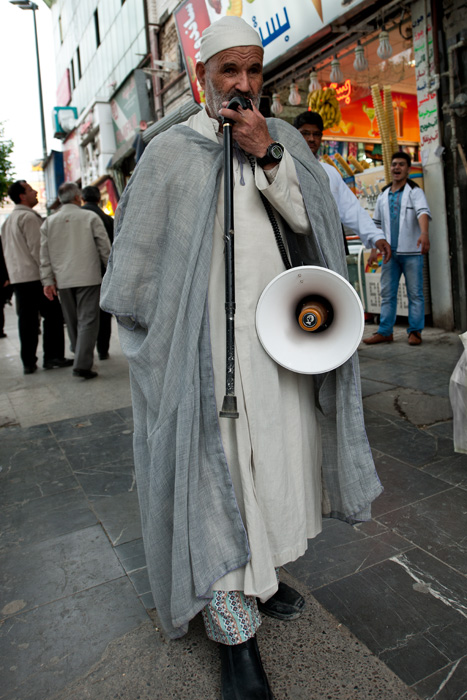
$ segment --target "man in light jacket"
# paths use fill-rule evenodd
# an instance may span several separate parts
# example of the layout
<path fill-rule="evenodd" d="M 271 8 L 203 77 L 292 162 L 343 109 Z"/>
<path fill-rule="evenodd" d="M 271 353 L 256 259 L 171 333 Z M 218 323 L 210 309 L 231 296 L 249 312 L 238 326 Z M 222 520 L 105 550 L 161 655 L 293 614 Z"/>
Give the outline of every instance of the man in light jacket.
<path fill-rule="evenodd" d="M 38 202 L 37 193 L 25 180 L 18 180 L 9 187 L 8 195 L 15 204 L 13 211 L 2 226 L 2 246 L 9 279 L 15 293 L 19 335 L 21 346 L 21 357 L 25 375 L 33 374 L 37 369 L 37 358 L 36 354 L 39 334 L 39 318 L 44 318 L 42 339 L 43 349 L 43 369 L 50 369 L 70 366 L 73 362 L 64 358 L 64 324 L 62 312 L 58 298 L 45 299 L 43 295 L 39 268 L 40 228 L 44 220 L 34 209 Z"/>
<path fill-rule="evenodd" d="M 388 263 L 391 257 L 391 250 L 388 243 L 367 212 L 360 204 L 357 198 L 346 184 L 336 168 L 328 163 L 320 162 L 320 164 L 326 172 L 329 179 L 331 192 L 336 202 L 342 224 L 353 230 L 359 237 L 366 248 L 377 248 L 383 255 L 384 263 Z M 294 121 L 294 125 L 302 135 L 314 156 L 318 157 L 318 152 L 321 145 L 324 125 L 319 113 L 311 111 L 306 111 L 297 116 Z"/>
<path fill-rule="evenodd" d="M 421 333 L 424 327 L 423 255 L 428 253 L 430 246 L 428 229 L 431 213 L 423 190 L 408 178 L 412 159 L 407 153 L 397 152 L 392 156 L 391 165 L 392 182 L 386 187 L 378 198 L 375 209 L 373 221 L 384 233 L 391 246 L 392 256 L 390 262 L 381 269 L 381 303 L 380 324 L 377 332 L 362 342 L 368 345 L 393 342 L 393 329 L 397 312 L 397 298 L 400 276 L 404 274 L 407 289 L 408 303 L 408 343 L 413 346 L 420 345 L 422 341 Z"/>
<path fill-rule="evenodd" d="M 97 372 L 92 370 L 93 354 L 99 327 L 99 297 L 102 278 L 101 271 L 101 263 L 106 266 L 110 251 L 110 243 L 103 223 L 97 214 L 81 209 L 81 191 L 75 183 L 65 183 L 60 186 L 58 195 L 62 206 L 60 210 L 45 221 L 41 228 L 40 272 L 45 296 L 50 300 L 59 292 L 72 348 L 75 354 L 73 369 L 73 376 L 91 379 L 97 376 Z"/>

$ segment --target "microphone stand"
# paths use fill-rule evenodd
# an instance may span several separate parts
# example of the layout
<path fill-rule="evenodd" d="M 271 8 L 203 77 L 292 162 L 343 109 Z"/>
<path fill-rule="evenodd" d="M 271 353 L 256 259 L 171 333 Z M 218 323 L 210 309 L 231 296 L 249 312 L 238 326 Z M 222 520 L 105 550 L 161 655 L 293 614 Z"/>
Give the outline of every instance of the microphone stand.
<path fill-rule="evenodd" d="M 224 240 L 225 248 L 224 252 L 225 264 L 225 303 L 226 325 L 226 388 L 222 408 L 219 413 L 220 417 L 237 419 L 239 415 L 237 408 L 237 399 L 235 395 L 235 323 L 234 319 L 236 306 L 235 301 L 234 237 L 233 198 L 233 157 L 232 122 L 224 118 L 223 131 L 224 157 Z"/>

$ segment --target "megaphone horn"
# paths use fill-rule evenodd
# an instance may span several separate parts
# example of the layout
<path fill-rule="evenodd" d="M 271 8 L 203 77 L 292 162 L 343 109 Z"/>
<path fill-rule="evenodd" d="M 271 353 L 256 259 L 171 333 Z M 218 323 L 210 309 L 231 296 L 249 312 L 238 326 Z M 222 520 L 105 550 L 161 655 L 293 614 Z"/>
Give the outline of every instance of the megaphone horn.
<path fill-rule="evenodd" d="M 273 279 L 264 290 L 258 302 L 256 312 L 256 328 L 259 339 L 265 350 L 275 362 L 292 371 L 304 374 L 321 374 L 339 367 L 355 352 L 362 338 L 364 327 L 364 311 L 356 290 L 340 275 L 325 268 L 314 266 L 302 266 L 285 271 Z"/>

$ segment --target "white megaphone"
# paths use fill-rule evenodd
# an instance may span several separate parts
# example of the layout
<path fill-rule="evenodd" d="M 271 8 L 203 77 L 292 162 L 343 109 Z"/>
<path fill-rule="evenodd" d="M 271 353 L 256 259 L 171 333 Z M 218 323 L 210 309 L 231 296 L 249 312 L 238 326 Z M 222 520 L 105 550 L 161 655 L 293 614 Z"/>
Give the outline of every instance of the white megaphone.
<path fill-rule="evenodd" d="M 355 352 L 362 338 L 364 326 L 364 311 L 356 291 L 342 276 L 325 268 L 314 266 L 302 266 L 285 271 L 273 279 L 264 290 L 258 302 L 256 312 L 256 330 L 262 346 L 274 361 L 292 371 L 304 374 L 321 374 L 339 367 Z"/>

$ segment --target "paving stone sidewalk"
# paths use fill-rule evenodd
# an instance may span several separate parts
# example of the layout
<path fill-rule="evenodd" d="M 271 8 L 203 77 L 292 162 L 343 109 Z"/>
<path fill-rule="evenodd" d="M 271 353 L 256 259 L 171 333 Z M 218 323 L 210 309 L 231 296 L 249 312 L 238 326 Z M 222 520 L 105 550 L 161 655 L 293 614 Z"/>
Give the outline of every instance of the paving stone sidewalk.
<path fill-rule="evenodd" d="M 0 413 L 3 417 L 0 438 L 0 700 L 52 700 L 170 698 L 220 699 L 216 647 L 206 639 L 198 618 L 184 639 L 168 643 L 159 630 L 146 573 L 131 449 L 132 424 L 127 367 L 114 332 L 109 360 L 98 365 L 99 378 L 90 382 L 70 378 L 68 370 L 39 371 L 28 378 L 21 375 L 14 315 L 8 314 L 7 339 L 0 340 Z M 305 556 L 287 567 L 286 579 L 305 594 L 309 602 L 302 619 L 290 625 L 266 619 L 258 634 L 263 656 L 277 700 L 345 700 L 430 698 L 460 700 L 467 687 L 466 570 L 467 456 L 453 453 L 451 412 L 447 393 L 449 378 L 462 349 L 458 336 L 427 328 L 421 348 L 408 347 L 401 327 L 392 345 L 359 349 L 368 435 L 385 492 L 375 503 L 373 521 L 352 527 L 336 521 L 325 521 L 322 534 L 312 541 Z"/>

